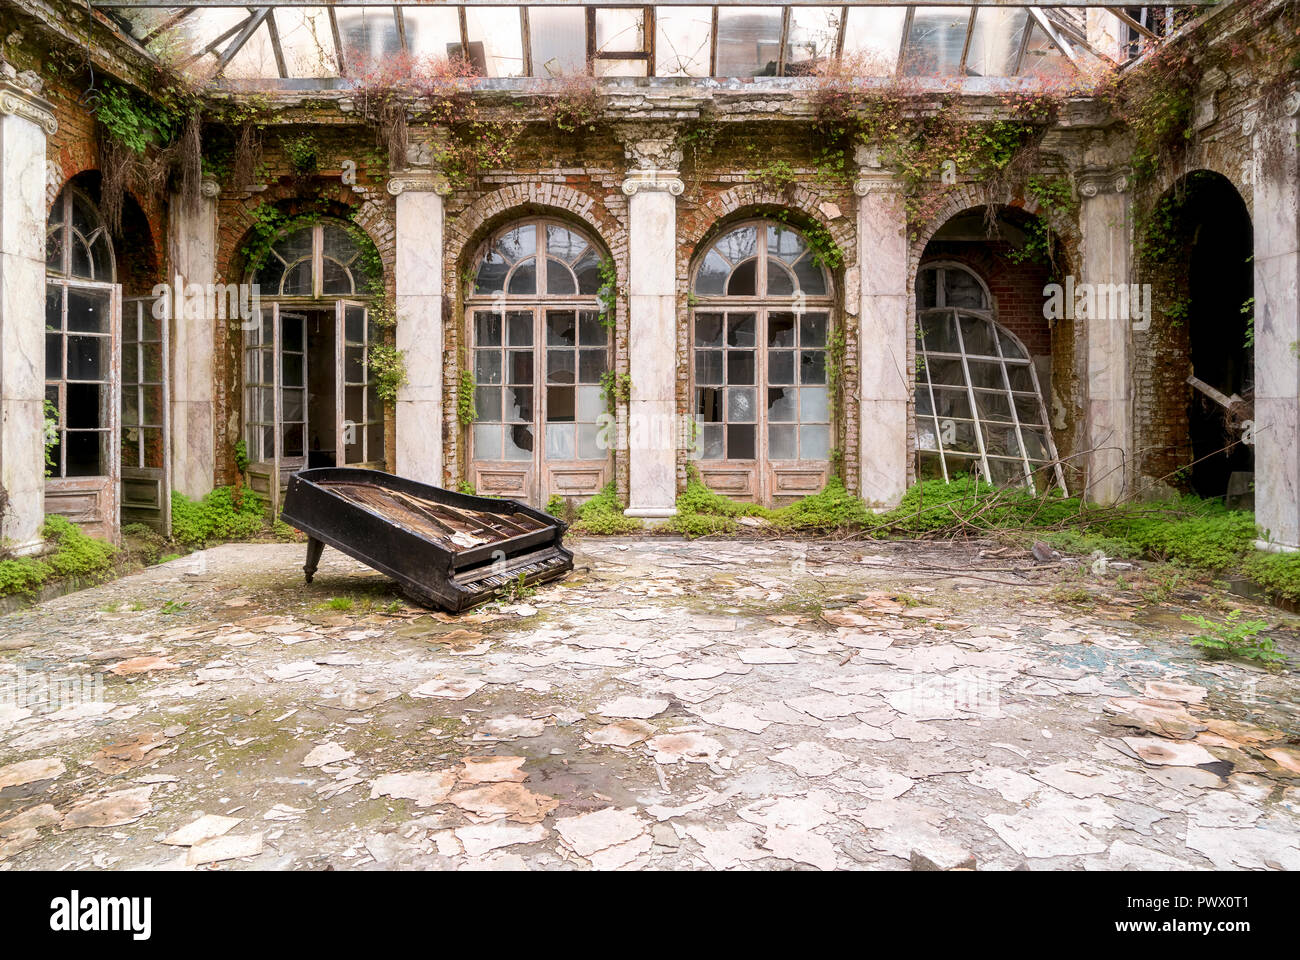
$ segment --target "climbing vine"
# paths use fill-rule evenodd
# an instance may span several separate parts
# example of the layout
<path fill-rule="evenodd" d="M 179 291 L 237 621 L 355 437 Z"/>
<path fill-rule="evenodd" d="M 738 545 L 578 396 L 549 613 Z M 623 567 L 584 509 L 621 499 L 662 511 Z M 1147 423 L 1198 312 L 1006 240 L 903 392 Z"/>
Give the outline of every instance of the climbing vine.
<path fill-rule="evenodd" d="M 476 419 L 475 393 L 476 383 L 472 370 L 462 368 L 457 387 L 457 417 L 460 424 L 467 427 Z"/>
<path fill-rule="evenodd" d="M 597 291 L 597 298 L 600 304 L 599 320 L 603 327 L 612 331 L 616 324 L 616 313 L 618 293 L 617 288 L 617 274 L 616 267 L 613 261 L 609 259 L 602 259 L 599 266 L 600 285 Z"/>

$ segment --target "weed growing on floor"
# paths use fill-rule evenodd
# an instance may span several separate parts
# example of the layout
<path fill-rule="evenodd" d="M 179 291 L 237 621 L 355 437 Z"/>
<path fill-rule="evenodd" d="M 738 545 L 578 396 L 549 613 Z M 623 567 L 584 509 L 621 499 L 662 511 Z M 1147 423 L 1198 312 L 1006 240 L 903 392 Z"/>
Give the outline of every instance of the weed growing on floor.
<path fill-rule="evenodd" d="M 263 502 L 257 494 L 247 488 L 217 487 L 197 502 L 178 492 L 172 493 L 172 537 L 175 542 L 188 546 L 201 547 L 213 541 L 246 540 L 263 532 L 266 526 L 266 514 Z"/>
<path fill-rule="evenodd" d="M 1286 661 L 1286 656 L 1275 649 L 1273 640 L 1258 635 L 1268 626 L 1265 620 L 1241 620 L 1242 610 L 1235 609 L 1228 613 L 1223 622 L 1216 622 L 1199 615 L 1183 615 L 1182 619 L 1199 627 L 1203 632 L 1191 638 L 1191 644 L 1206 651 L 1213 656 L 1224 656 L 1259 661 L 1266 664 L 1279 664 Z"/>
<path fill-rule="evenodd" d="M 598 535 L 625 535 L 639 532 L 644 528 L 640 519 L 624 516 L 624 504 L 619 501 L 615 483 L 611 481 L 597 494 L 576 508 L 576 519 L 570 528 L 576 532 Z M 551 509 L 552 503 L 548 501 L 548 512 L 562 516 Z"/>

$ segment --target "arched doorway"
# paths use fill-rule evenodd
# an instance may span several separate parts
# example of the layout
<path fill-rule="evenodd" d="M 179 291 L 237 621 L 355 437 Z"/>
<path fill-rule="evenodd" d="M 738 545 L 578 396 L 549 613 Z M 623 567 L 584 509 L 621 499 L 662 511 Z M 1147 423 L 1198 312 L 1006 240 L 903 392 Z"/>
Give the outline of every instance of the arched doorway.
<path fill-rule="evenodd" d="M 288 228 L 276 238 L 250 275 L 257 287 L 261 305 L 243 326 L 244 433 L 251 485 L 278 507 L 281 491 L 293 471 L 323 466 L 384 466 L 384 412 L 370 365 L 369 349 L 378 339 L 368 307 L 372 278 L 354 227 L 330 219 Z"/>
<path fill-rule="evenodd" d="M 947 481 L 971 474 L 997 485 L 1027 485 L 1040 489 L 1065 486 L 1034 364 L 1024 344 L 998 321 L 989 289 L 983 278 L 961 263 L 935 260 L 920 267 L 916 287 L 916 422 L 917 474 L 922 479 L 941 478 Z"/>
<path fill-rule="evenodd" d="M 691 350 L 693 411 L 697 432 L 695 458 L 702 480 L 713 489 L 738 499 L 778 505 L 821 490 L 829 474 L 833 429 L 827 358 L 834 302 L 830 277 L 805 237 L 798 230 L 770 219 L 756 219 L 728 227 L 706 246 L 692 273 Z"/>
<path fill-rule="evenodd" d="M 564 221 L 538 217 L 513 222 L 487 239 L 473 260 L 474 282 L 466 310 L 467 335 L 474 386 L 474 419 L 469 434 L 469 480 L 480 494 L 512 497 L 541 506 L 553 495 L 582 498 L 596 493 L 611 478 L 611 449 L 605 379 L 611 368 L 613 337 L 599 302 L 603 253 L 594 238 Z"/>
<path fill-rule="evenodd" d="M 46 512 L 66 516 L 100 539 L 116 541 L 119 522 L 120 449 L 119 434 L 121 288 L 116 281 L 116 258 L 105 222 L 92 198 L 78 186 L 68 185 L 61 191 L 47 219 L 45 309 Z"/>

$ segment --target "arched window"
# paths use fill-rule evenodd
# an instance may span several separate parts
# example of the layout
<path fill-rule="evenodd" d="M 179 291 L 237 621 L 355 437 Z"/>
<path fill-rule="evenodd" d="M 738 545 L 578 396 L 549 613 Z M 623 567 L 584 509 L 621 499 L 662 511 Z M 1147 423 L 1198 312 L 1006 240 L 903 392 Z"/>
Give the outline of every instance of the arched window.
<path fill-rule="evenodd" d="M 976 470 L 987 482 L 1064 488 L 1064 479 L 1054 446 L 1035 367 L 1023 343 L 997 322 L 987 287 L 981 278 L 959 263 L 938 262 L 922 266 L 917 277 L 916 405 L 918 474 L 922 477 L 956 478 Z"/>
<path fill-rule="evenodd" d="M 706 482 L 735 496 L 769 503 L 791 499 L 819 489 L 828 473 L 832 436 L 827 350 L 833 306 L 831 281 L 812 246 L 800 232 L 775 221 L 759 220 L 728 228 L 709 244 L 697 263 L 692 280 L 692 363 L 696 448 L 694 454 Z"/>
<path fill-rule="evenodd" d="M 70 186 L 63 190 L 56 201 L 47 221 L 47 276 L 70 279 L 111 283 L 115 282 L 115 261 L 106 226 L 95 204 L 78 189 Z"/>
<path fill-rule="evenodd" d="M 538 218 L 513 223 L 490 237 L 479 249 L 472 264 L 474 283 L 468 302 L 467 321 L 475 389 L 475 419 L 470 434 L 470 474 L 478 491 L 544 503 L 551 495 L 584 496 L 596 493 L 609 478 L 610 449 L 602 380 L 611 368 L 612 316 L 603 316 L 599 297 L 604 256 L 596 240 L 577 227 L 554 219 Z"/>
<path fill-rule="evenodd" d="M 56 440 L 49 454 L 48 475 L 54 479 L 112 476 L 118 413 L 116 395 L 118 372 L 114 364 L 118 304 L 114 256 L 106 226 L 94 203 L 78 189 L 68 185 L 57 198 L 47 221 L 45 372 L 47 428 Z"/>
<path fill-rule="evenodd" d="M 305 297 L 311 298 L 366 295 L 371 278 L 365 270 L 360 247 L 347 228 L 337 222 L 324 221 L 287 231 L 277 238 L 255 272 L 253 282 L 259 284 L 261 296 Z"/>

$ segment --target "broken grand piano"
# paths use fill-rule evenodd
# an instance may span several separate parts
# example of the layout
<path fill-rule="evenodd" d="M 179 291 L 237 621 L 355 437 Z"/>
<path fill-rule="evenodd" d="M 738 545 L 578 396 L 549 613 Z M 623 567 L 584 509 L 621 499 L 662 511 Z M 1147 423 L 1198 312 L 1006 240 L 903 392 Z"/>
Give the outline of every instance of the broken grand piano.
<path fill-rule="evenodd" d="M 352 468 L 324 468 L 303 470 L 291 476 L 280 518 L 309 536 L 305 570 L 306 582 L 311 583 L 324 545 L 331 546 L 394 579 L 408 597 L 416 602 L 457 612 L 488 599 L 513 582 L 537 583 L 559 578 L 573 568 L 573 554 L 561 545 L 566 523 L 516 501 L 465 495 L 378 471 Z"/>

